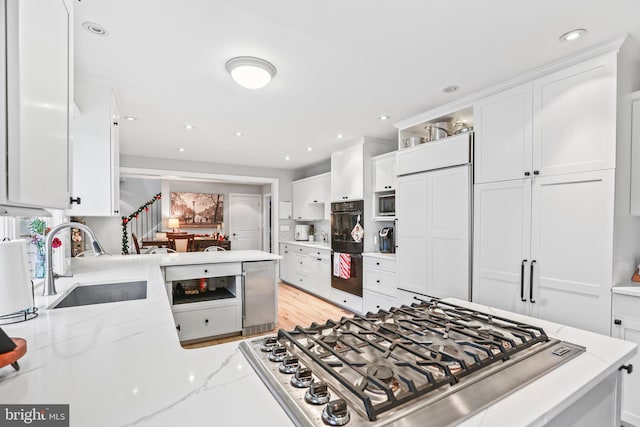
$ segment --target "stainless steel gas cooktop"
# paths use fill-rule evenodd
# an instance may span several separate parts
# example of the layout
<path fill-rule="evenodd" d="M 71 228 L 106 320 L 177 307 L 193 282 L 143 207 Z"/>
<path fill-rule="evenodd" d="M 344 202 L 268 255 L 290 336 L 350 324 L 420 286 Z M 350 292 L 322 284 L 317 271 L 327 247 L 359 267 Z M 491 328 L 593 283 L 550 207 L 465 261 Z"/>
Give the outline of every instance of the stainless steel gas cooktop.
<path fill-rule="evenodd" d="M 278 335 L 240 343 L 240 349 L 296 425 L 311 426 L 331 425 L 368 426 L 399 425 L 444 426 L 459 422 L 583 352 L 583 347 L 549 338 L 541 328 L 432 299 L 390 310 L 302 327 L 298 326 L 292 331 L 279 330 Z"/>

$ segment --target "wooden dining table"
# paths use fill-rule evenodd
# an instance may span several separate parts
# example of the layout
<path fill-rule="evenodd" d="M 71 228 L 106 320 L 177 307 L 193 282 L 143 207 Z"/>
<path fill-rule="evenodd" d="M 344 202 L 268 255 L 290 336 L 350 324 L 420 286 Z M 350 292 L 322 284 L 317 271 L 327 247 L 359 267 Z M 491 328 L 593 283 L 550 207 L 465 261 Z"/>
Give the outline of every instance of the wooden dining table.
<path fill-rule="evenodd" d="M 194 239 L 194 251 L 204 251 L 207 247 L 212 246 L 219 246 L 226 250 L 231 250 L 231 242 L 227 240 L 220 241 L 216 238 L 212 237 L 208 237 L 196 236 Z M 168 247 L 168 239 L 166 238 L 142 239 L 142 247 L 149 247 L 153 246 L 160 247 Z"/>

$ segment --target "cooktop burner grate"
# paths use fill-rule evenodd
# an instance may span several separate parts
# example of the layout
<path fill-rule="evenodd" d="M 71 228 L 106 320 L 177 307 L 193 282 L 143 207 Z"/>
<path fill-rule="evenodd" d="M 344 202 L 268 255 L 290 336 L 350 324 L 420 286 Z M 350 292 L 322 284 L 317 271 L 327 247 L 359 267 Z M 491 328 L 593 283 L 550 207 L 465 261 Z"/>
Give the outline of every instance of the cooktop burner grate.
<path fill-rule="evenodd" d="M 437 300 L 433 300 L 367 315 L 327 322 L 321 325 L 315 323 L 306 328 L 298 326 L 292 331 L 278 331 L 278 342 L 292 354 L 300 355 L 301 359 L 308 358 L 331 377 L 327 381 L 337 382 L 346 392 L 344 397 L 371 421 L 375 421 L 382 413 L 426 394 L 442 386 L 456 384 L 462 378 L 497 362 L 507 360 L 516 353 L 549 339 L 542 329 L 505 318 L 482 313 Z"/>

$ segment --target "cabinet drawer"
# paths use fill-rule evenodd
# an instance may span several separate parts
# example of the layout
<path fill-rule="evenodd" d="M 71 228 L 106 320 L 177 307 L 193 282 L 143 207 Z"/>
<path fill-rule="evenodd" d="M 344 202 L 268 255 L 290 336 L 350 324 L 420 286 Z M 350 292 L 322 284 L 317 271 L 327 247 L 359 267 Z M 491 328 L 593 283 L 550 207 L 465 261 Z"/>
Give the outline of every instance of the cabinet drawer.
<path fill-rule="evenodd" d="M 186 265 L 165 267 L 165 276 L 167 281 L 176 280 L 181 280 L 199 278 L 218 277 L 238 275 L 242 273 L 241 263 L 221 263 L 219 264 L 206 264 Z"/>
<path fill-rule="evenodd" d="M 397 282 L 395 273 L 368 268 L 366 268 L 364 272 L 364 278 L 363 285 L 365 289 L 372 290 L 395 298 Z"/>
<path fill-rule="evenodd" d="M 627 295 L 617 294 L 613 293 L 613 314 L 614 318 L 617 316 L 622 316 L 630 318 L 635 318 L 640 320 L 640 297 L 638 297 Z"/>
<path fill-rule="evenodd" d="M 362 298 L 333 288 L 331 290 L 331 300 L 337 304 L 358 313 L 362 313 L 363 305 Z"/>
<path fill-rule="evenodd" d="M 392 307 L 396 305 L 396 297 L 394 297 L 367 290 L 363 291 L 363 313 L 367 313 L 369 312 L 376 313 L 380 310 L 388 310 Z"/>
<path fill-rule="evenodd" d="M 182 341 L 214 336 L 239 331 L 241 330 L 241 319 L 240 304 L 236 303 L 232 305 L 190 311 L 178 312 L 173 313 L 177 331 L 180 340 Z"/>
<path fill-rule="evenodd" d="M 364 268 L 369 269 L 378 269 L 390 272 L 396 272 L 396 259 L 381 259 L 381 258 L 365 256 L 363 262 Z"/>

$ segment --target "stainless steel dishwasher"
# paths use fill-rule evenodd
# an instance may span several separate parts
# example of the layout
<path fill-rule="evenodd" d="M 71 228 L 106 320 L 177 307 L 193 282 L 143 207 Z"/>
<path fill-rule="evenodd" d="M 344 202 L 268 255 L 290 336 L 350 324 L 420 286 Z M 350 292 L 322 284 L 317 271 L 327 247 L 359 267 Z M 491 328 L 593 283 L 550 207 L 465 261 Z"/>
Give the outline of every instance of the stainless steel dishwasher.
<path fill-rule="evenodd" d="M 276 271 L 276 261 L 257 261 L 255 262 L 243 262 L 242 287 L 242 309 L 243 335 L 247 335 L 254 334 L 271 330 L 276 326 L 277 320 L 277 294 Z"/>

